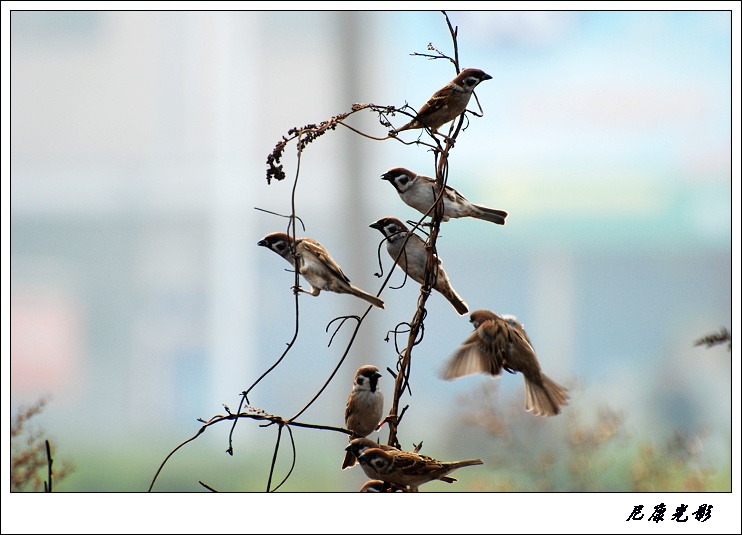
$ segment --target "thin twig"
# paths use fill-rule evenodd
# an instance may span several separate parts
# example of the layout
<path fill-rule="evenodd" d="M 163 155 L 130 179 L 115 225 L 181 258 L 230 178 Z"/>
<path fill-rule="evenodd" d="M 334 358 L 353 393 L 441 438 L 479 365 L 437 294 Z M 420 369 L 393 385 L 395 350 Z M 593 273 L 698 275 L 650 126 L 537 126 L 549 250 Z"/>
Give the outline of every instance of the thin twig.
<path fill-rule="evenodd" d="M 215 493 L 218 492 L 218 491 L 202 481 L 199 480 L 199 484 L 201 485 L 208 490 Z"/>
<path fill-rule="evenodd" d="M 198 419 L 203 424 L 195 434 L 181 443 L 168 454 L 159 467 L 149 487 L 148 492 L 151 491 L 157 478 L 168 461 L 178 450 L 197 438 L 210 427 L 225 421 L 234 420 L 244 418 L 260 421 L 268 422 L 269 425 L 277 424 L 281 426 L 292 426 L 323 431 L 333 431 L 348 435 L 352 434 L 349 430 L 340 427 L 299 422 L 286 420 L 279 416 L 269 414 L 254 408 L 252 409 L 259 412 L 243 413 L 229 413 L 225 415 L 216 415 L 208 420 Z"/>
<path fill-rule="evenodd" d="M 289 433 L 290 438 L 292 447 L 292 463 L 290 468 L 288 472 L 284 478 L 271 492 L 277 491 L 288 479 L 293 471 L 296 464 L 296 445 L 294 440 L 293 433 L 290 426 L 285 427 Z"/>
<path fill-rule="evenodd" d="M 52 466 L 53 462 L 51 454 L 50 445 L 49 440 L 45 440 L 46 452 L 47 457 L 48 477 L 48 485 L 45 481 L 44 487 L 46 492 L 52 492 Z"/>
<path fill-rule="evenodd" d="M 279 424 L 278 429 L 276 442 L 271 463 L 266 492 L 270 492 L 272 478 L 275 467 L 281 437 L 283 428 L 283 424 Z"/>
<path fill-rule="evenodd" d="M 352 315 L 350 316 L 343 316 L 337 317 L 330 321 L 326 327 L 326 334 L 329 330 L 330 325 L 336 321 L 340 320 L 340 324 L 335 330 L 328 343 L 329 348 L 335 336 L 338 332 L 347 319 L 355 319 L 358 323 L 362 319 L 356 315 Z"/>
<path fill-rule="evenodd" d="M 304 231 L 306 230 L 304 222 L 298 216 L 292 215 L 285 215 L 257 207 L 254 207 L 255 210 L 261 211 L 269 214 L 278 216 L 283 218 L 287 218 L 290 219 L 295 218 L 300 222 L 302 226 L 302 230 Z"/>

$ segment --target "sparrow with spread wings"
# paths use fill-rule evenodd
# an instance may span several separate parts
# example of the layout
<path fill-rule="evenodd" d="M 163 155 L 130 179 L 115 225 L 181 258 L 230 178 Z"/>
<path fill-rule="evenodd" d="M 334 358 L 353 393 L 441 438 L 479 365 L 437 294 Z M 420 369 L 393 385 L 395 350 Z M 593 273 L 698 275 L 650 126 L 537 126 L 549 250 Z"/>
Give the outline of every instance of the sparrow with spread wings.
<path fill-rule="evenodd" d="M 511 373 L 521 372 L 524 378 L 526 393 L 525 409 L 536 415 L 552 416 L 559 414 L 562 406 L 567 404 L 568 398 L 565 388 L 553 381 L 542 372 L 534 350 L 524 327 L 515 317 L 508 315 L 500 316 L 489 310 L 482 309 L 473 312 L 469 318 L 475 329 L 454 354 L 448 363 L 443 373 L 443 378 L 449 380 L 476 373 L 484 373 L 494 376 L 500 375 L 503 369 Z"/>

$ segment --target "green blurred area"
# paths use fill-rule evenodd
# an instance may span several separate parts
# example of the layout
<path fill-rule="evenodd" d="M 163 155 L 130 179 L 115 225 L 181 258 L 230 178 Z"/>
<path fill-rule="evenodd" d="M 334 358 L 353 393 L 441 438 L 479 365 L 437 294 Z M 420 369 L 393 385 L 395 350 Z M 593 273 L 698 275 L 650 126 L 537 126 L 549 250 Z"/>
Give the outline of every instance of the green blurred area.
<path fill-rule="evenodd" d="M 447 461 L 479 456 L 486 464 L 457 471 L 455 484 L 434 481 L 424 485 L 421 492 L 731 492 L 731 449 L 714 453 L 705 446 L 716 441 L 730 445 L 730 438 L 720 431 L 708 428 L 691 433 L 675 431 L 663 439 L 629 430 L 622 412 L 598 407 L 593 414 L 576 411 L 546 420 L 523 412 L 520 396 L 511 396 L 494 405 L 487 402 L 500 397 L 497 382 L 487 382 L 469 395 L 462 408 L 466 416 L 457 422 L 449 422 L 451 443 L 449 448 L 457 458 L 441 458 L 425 443 L 421 452 Z M 257 428 L 257 421 L 241 419 L 233 437 L 234 456 L 226 454 L 231 421 L 220 422 L 174 453 L 164 465 L 154 485 L 153 492 L 209 492 L 200 482 L 219 492 L 266 492 L 277 435 L 277 427 Z M 56 492 L 146 492 L 165 457 L 178 446 L 178 440 L 168 442 L 159 436 L 141 436 L 138 440 L 128 439 L 79 444 L 76 448 L 54 448 L 54 467 L 71 462 L 73 469 L 53 486 Z M 333 432 L 294 428 L 293 435 L 296 454 L 294 469 L 278 492 L 355 492 L 367 480 L 359 466 L 345 471 L 339 469 L 346 436 Z M 290 473 L 293 458 L 290 433 L 284 428 L 271 482 L 272 490 Z M 13 438 L 14 451 L 25 446 L 28 432 Z M 46 466 L 38 470 L 39 478 L 46 479 Z"/>

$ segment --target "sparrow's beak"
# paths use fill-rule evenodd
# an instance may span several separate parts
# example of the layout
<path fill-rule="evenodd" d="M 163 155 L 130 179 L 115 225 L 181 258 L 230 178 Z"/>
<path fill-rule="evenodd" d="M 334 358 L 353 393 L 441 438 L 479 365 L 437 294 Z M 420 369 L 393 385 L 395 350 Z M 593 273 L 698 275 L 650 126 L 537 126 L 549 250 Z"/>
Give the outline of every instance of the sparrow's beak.
<path fill-rule="evenodd" d="M 385 173 L 381 175 L 381 179 L 389 181 L 393 180 L 392 179 L 392 175 L 389 173 Z"/>
<path fill-rule="evenodd" d="M 381 230 L 383 226 L 379 221 L 377 221 L 369 225 L 369 227 Z"/>
<path fill-rule="evenodd" d="M 482 81 L 492 79 L 492 76 L 488 74 L 485 73 L 482 78 Z"/>
<path fill-rule="evenodd" d="M 261 239 L 257 244 L 259 246 L 268 246 L 268 242 L 264 239 Z"/>

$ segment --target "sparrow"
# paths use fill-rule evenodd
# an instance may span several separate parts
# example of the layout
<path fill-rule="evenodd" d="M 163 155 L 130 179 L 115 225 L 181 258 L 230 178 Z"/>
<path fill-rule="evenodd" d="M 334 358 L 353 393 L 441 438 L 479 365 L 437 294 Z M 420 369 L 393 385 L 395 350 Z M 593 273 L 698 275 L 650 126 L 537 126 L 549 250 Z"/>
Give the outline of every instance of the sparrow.
<path fill-rule="evenodd" d="M 397 452 L 402 451 L 392 446 L 378 443 L 367 438 L 356 438 L 351 440 L 345 451 L 352 453 L 357 458 L 367 450 L 373 448 L 377 448 L 389 452 Z M 424 460 L 435 462 L 435 459 L 426 455 L 419 454 L 419 447 L 421 444 L 412 453 L 419 455 Z M 444 476 L 439 478 L 442 481 L 450 483 L 457 481 L 454 477 Z M 364 471 L 368 477 L 373 478 L 374 476 L 372 471 L 371 473 L 364 468 Z"/>
<path fill-rule="evenodd" d="M 409 487 L 409 492 L 417 492 L 420 485 L 435 480 L 442 480 L 450 483 L 457 480 L 447 476 L 453 471 L 463 467 L 483 464 L 482 459 L 474 459 L 452 462 L 442 462 L 430 457 L 389 447 L 358 447 L 357 443 L 351 442 L 346 449 L 359 451 L 357 458 L 366 475 L 373 480 L 380 480 L 393 485 L 404 487 Z"/>
<path fill-rule="evenodd" d="M 384 308 L 384 301 L 379 298 L 353 286 L 348 278 L 323 246 L 315 240 L 307 237 L 299 238 L 294 241 L 292 237 L 284 233 L 276 232 L 267 235 L 257 243 L 274 251 L 294 266 L 294 255 L 299 257 L 299 272 L 311 286 L 311 291 L 298 288 L 294 289 L 317 297 L 321 290 L 350 294 L 360 298 L 379 308 Z"/>
<path fill-rule="evenodd" d="M 427 259 L 427 251 L 425 241 L 415 234 L 409 231 L 408 227 L 398 219 L 391 217 L 384 217 L 371 224 L 370 227 L 377 229 L 387 238 L 387 250 L 392 259 L 396 261 L 398 266 L 407 273 L 407 275 L 420 284 L 424 284 L 425 270 Z M 453 306 L 460 315 L 468 314 L 468 306 L 454 290 L 442 265 L 441 259 L 436 256 L 437 266 L 437 276 L 435 280 L 434 289 L 443 295 Z M 405 246 L 405 240 L 409 237 Z"/>
<path fill-rule="evenodd" d="M 376 366 L 364 365 L 357 370 L 354 379 L 353 387 L 348 399 L 345 411 L 345 427 L 353 433 L 348 439 L 352 440 L 359 437 L 366 437 L 378 428 L 383 412 L 384 398 L 378 383 L 382 375 Z M 342 469 L 350 468 L 356 464 L 356 457 L 352 452 L 347 451 L 342 465 Z"/>
<path fill-rule="evenodd" d="M 479 69 L 467 68 L 457 75 L 453 80 L 433 94 L 431 98 L 422 106 L 413 120 L 396 130 L 398 132 L 411 129 L 429 128 L 433 133 L 437 133 L 438 129 L 445 124 L 455 119 L 465 111 L 474 89 L 482 81 L 492 79 L 490 75 Z"/>
<path fill-rule="evenodd" d="M 436 184 L 436 180 L 430 177 L 417 174 L 405 168 L 392 168 L 380 177 L 393 185 L 403 202 L 423 214 L 433 215 L 431 208 L 440 194 L 440 187 Z M 472 203 L 456 190 L 446 184 L 443 195 L 443 214 L 442 221 L 445 222 L 452 218 L 471 217 L 480 219 L 501 225 L 505 225 L 505 220 L 508 215 L 506 211 L 494 209 Z"/>
<path fill-rule="evenodd" d="M 511 373 L 521 372 L 524 378 L 526 393 L 525 409 L 537 415 L 551 416 L 559 414 L 562 406 L 567 404 L 568 397 L 564 388 L 543 374 L 529 338 L 522 324 L 514 316 L 506 315 L 500 316 L 489 310 L 482 309 L 473 312 L 469 318 L 475 329 L 454 354 L 446 366 L 442 378 L 449 380 L 476 373 L 485 373 L 495 376 L 501 375 L 502 368 Z"/>

